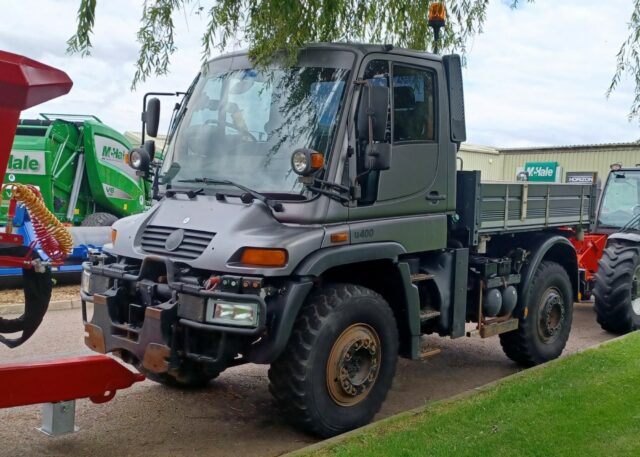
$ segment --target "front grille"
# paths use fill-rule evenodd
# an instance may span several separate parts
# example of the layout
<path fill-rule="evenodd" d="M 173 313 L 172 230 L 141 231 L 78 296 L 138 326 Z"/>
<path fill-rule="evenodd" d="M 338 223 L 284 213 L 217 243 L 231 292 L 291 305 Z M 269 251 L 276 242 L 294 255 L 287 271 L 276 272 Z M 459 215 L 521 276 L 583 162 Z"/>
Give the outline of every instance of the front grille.
<path fill-rule="evenodd" d="M 146 253 L 163 255 L 176 258 L 191 260 L 198 258 L 208 246 L 216 233 L 196 230 L 184 229 L 184 237 L 182 241 L 176 249 L 170 251 L 165 248 L 165 242 L 169 236 L 179 229 L 172 227 L 167 227 L 148 225 L 142 234 L 141 243 L 142 248 Z"/>

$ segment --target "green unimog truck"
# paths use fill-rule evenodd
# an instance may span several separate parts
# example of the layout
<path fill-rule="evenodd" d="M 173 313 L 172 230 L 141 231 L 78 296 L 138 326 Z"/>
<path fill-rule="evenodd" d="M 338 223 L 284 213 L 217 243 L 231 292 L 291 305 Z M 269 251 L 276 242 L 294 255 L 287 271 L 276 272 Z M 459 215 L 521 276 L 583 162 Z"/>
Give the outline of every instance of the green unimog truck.
<path fill-rule="evenodd" d="M 456 155 L 466 135 L 461 63 L 458 55 L 441 56 L 387 45 L 315 44 L 300 50 L 294 67 L 277 57 L 267 68 L 256 68 L 245 51 L 223 56 L 206 63 L 179 107 L 162 167 L 154 171 L 144 148 L 131 151 L 132 162 L 142 173 L 155 174 L 160 201 L 147 212 L 121 219 L 113 225 L 113 242 L 84 266 L 81 290 L 87 345 L 95 351 L 111 353 L 136 366 L 154 381 L 181 387 L 204 386 L 228 367 L 246 363 L 269 364 L 270 390 L 287 417 L 296 425 L 321 436 L 334 435 L 367 423 L 378 411 L 392 383 L 398 356 L 419 360 L 423 335 L 498 337 L 507 356 L 526 367 L 559 357 L 568 339 L 579 281 L 576 253 L 567 235 L 589 228 L 594 216 L 595 190 L 591 185 L 522 182 L 482 184 L 479 171 L 457 171 Z"/>

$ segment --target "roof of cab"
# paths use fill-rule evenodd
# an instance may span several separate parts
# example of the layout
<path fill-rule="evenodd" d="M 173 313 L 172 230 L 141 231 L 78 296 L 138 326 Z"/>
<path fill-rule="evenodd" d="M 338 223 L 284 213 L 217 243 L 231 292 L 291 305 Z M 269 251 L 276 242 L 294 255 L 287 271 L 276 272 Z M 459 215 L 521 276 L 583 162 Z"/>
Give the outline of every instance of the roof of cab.
<path fill-rule="evenodd" d="M 440 61 L 442 60 L 442 56 L 427 52 L 406 48 L 396 47 L 390 44 L 373 44 L 342 42 L 323 42 L 319 43 L 312 43 L 305 46 L 300 50 L 308 49 L 351 50 L 362 57 L 363 56 L 372 53 L 382 53 L 412 57 Z M 216 60 L 224 58 L 246 55 L 249 51 L 245 49 L 224 54 L 210 60 Z"/>

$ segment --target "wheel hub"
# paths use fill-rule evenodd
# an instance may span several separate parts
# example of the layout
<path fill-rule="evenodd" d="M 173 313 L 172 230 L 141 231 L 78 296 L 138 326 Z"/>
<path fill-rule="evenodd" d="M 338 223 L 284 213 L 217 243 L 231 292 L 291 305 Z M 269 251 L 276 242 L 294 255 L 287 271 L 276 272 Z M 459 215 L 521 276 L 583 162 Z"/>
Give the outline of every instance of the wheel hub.
<path fill-rule="evenodd" d="M 553 341 L 559 334 L 563 326 L 565 315 L 565 309 L 563 300 L 559 291 L 554 288 L 549 288 L 543 296 L 543 305 L 540 311 L 540 316 L 538 328 L 543 341 L 547 343 Z"/>
<path fill-rule="evenodd" d="M 333 346 L 327 362 L 327 386 L 332 399 L 338 404 L 345 406 L 351 406 L 363 400 L 368 394 L 376 381 L 379 370 L 381 355 L 379 338 L 374 329 L 365 324 L 356 324 L 349 327 L 338 337 Z"/>

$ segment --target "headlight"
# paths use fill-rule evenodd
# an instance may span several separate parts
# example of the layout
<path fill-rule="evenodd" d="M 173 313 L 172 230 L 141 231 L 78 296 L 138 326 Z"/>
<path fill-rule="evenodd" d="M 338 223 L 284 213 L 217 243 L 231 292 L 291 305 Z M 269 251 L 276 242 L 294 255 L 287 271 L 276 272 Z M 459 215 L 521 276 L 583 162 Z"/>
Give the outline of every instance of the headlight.
<path fill-rule="evenodd" d="M 145 172 L 148 170 L 151 159 L 148 152 L 141 148 L 134 148 L 129 153 L 129 165 L 136 170 L 144 171 Z"/>
<path fill-rule="evenodd" d="M 238 326 L 256 327 L 258 324 L 258 307 L 257 303 L 240 303 L 224 302 L 210 297 L 207 301 L 207 307 L 206 320 L 207 322 Z"/>
<path fill-rule="evenodd" d="M 81 282 L 81 290 L 86 294 L 91 294 L 91 274 L 88 270 L 84 270 L 82 271 Z"/>
<path fill-rule="evenodd" d="M 324 166 L 324 156 L 322 153 L 309 149 L 296 149 L 291 157 L 291 165 L 294 172 L 299 175 L 303 176 L 307 176 L 320 169 Z"/>
<path fill-rule="evenodd" d="M 308 166 L 308 158 L 304 151 L 296 150 L 292 156 L 292 166 L 295 172 L 300 175 L 304 174 L 307 170 Z"/>

